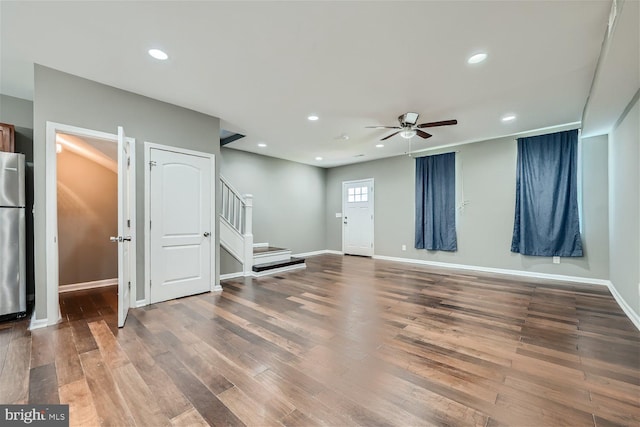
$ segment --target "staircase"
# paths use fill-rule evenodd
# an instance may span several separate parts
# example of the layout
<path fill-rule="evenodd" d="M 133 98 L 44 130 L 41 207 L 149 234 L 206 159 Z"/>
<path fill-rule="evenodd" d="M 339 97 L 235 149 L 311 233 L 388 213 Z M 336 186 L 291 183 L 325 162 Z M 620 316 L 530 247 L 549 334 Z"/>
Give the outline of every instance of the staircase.
<path fill-rule="evenodd" d="M 260 245 L 262 246 L 254 246 L 253 253 L 253 258 L 254 264 L 252 268 L 255 276 L 260 276 L 300 268 L 305 268 L 306 266 L 304 258 L 291 257 L 291 251 L 287 249 Z"/>
<path fill-rule="evenodd" d="M 252 217 L 253 197 L 249 194 L 241 195 L 224 177 L 220 176 L 221 186 L 222 204 L 220 218 L 220 245 L 226 249 L 233 257 L 241 263 L 243 267 L 242 272 L 244 276 L 261 276 L 306 267 L 305 259 L 291 257 L 291 251 L 287 249 L 271 247 L 267 244 L 259 244 L 254 247 L 252 229 Z"/>

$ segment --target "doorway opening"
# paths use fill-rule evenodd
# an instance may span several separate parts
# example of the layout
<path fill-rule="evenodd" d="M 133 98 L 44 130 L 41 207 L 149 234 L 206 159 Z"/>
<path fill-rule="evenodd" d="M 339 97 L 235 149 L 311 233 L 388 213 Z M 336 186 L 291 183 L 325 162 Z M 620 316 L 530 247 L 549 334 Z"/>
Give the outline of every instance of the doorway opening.
<path fill-rule="evenodd" d="M 46 146 L 46 204 L 45 208 L 46 246 L 45 265 L 46 269 L 47 325 L 55 325 L 60 319 L 60 291 L 84 289 L 117 284 L 118 326 L 123 326 L 129 307 L 135 306 L 135 274 L 136 270 L 135 239 L 135 139 L 125 137 L 123 129 L 118 127 L 118 134 L 111 134 L 47 121 Z"/>
<path fill-rule="evenodd" d="M 62 133 L 56 133 L 57 171 L 57 199 L 59 274 L 59 293 L 117 285 L 118 268 L 117 247 L 108 238 L 117 235 L 118 219 L 117 166 L 117 140 L 106 140 Z"/>

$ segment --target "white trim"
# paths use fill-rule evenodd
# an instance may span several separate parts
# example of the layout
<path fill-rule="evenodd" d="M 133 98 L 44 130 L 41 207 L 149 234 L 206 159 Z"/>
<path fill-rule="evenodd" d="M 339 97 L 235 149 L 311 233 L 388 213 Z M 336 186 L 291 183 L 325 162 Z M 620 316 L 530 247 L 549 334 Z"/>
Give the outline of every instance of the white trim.
<path fill-rule="evenodd" d="M 334 254 L 343 255 L 343 252 L 337 251 L 328 250 L 324 249 L 326 250 L 321 250 L 309 252 L 293 254 L 290 256 L 298 258 L 303 257 L 311 257 L 326 254 Z"/>
<path fill-rule="evenodd" d="M 565 282 L 570 282 L 608 286 L 609 281 L 605 279 L 586 278 L 582 277 L 561 275 L 526 271 L 466 265 L 440 262 L 421 260 L 416 259 L 392 257 L 379 255 L 375 255 L 371 258 L 390 261 L 414 264 L 425 265 L 450 269 L 459 269 L 472 271 L 524 277 L 545 279 L 554 280 Z"/>
<path fill-rule="evenodd" d="M 145 229 L 144 238 L 144 250 L 145 256 L 144 277 L 145 301 L 151 302 L 150 293 L 150 256 L 151 252 L 150 245 L 150 233 L 146 226 L 150 221 L 150 168 L 146 166 L 149 164 L 151 151 L 153 149 L 194 156 L 209 159 L 211 163 L 211 176 L 212 182 L 216 182 L 215 154 L 202 152 L 145 141 L 144 144 L 144 156 L 143 160 L 144 170 L 144 225 Z M 216 200 L 216 189 L 217 185 L 211 185 L 211 196 L 210 219 L 211 229 L 210 233 L 211 249 L 210 258 L 212 258 L 210 276 L 210 292 L 217 292 L 222 291 L 221 285 L 216 282 L 216 262 L 213 260 L 218 249 L 215 243 L 216 239 L 216 233 L 218 222 L 218 217 L 215 204 Z"/>
<path fill-rule="evenodd" d="M 607 285 L 611 293 L 618 304 L 622 309 L 627 316 L 636 327 L 640 331 L 640 315 L 632 309 L 618 292 L 615 287 L 611 281 L 607 281 Z"/>
<path fill-rule="evenodd" d="M 289 266 L 272 269 L 267 270 L 260 272 L 252 272 L 251 277 L 255 277 L 257 278 L 279 273 L 302 269 L 306 269 L 306 263 L 300 263 L 302 264 L 297 264 Z"/>
<path fill-rule="evenodd" d="M 490 139 L 498 139 L 539 133 L 542 132 L 549 133 L 549 131 L 565 128 L 575 127 L 580 127 L 583 123 L 580 121 L 576 121 L 563 124 L 534 129 L 510 134 L 505 134 L 493 137 Z M 487 141 L 486 137 L 481 139 L 471 139 L 450 144 L 422 149 L 411 151 L 407 154 L 413 154 L 441 150 L 452 147 L 480 142 Z M 595 134 L 590 136 L 596 136 Z"/>
<path fill-rule="evenodd" d="M 149 299 L 143 299 L 141 300 L 136 300 L 135 303 L 134 307 L 137 308 L 143 307 L 149 305 L 148 300 Z"/>
<path fill-rule="evenodd" d="M 63 293 L 81 290 L 91 289 L 111 286 L 118 285 L 118 278 L 113 278 L 111 279 L 106 279 L 94 281 L 87 282 L 83 282 L 59 286 L 59 293 Z"/>
<path fill-rule="evenodd" d="M 339 255 L 343 256 L 345 254 L 341 251 L 333 250 L 325 250 L 324 253 L 328 254 Z"/>
<path fill-rule="evenodd" d="M 253 246 L 255 248 L 265 247 L 269 247 L 269 243 L 254 243 Z"/>
<path fill-rule="evenodd" d="M 342 201 L 341 200 L 342 217 L 340 218 L 342 239 L 342 252 L 344 253 L 345 246 L 344 217 L 346 208 L 345 204 L 346 186 L 350 184 L 363 183 L 370 184 L 371 188 L 369 201 L 370 211 L 372 212 L 371 235 L 371 246 L 370 254 L 357 254 L 355 255 L 373 256 L 375 253 L 375 187 L 374 177 L 366 178 L 346 181 L 342 181 L 342 191 L 341 195 Z"/>
<path fill-rule="evenodd" d="M 47 317 L 50 325 L 58 324 L 59 318 L 54 321 L 50 313 L 59 312 L 59 269 L 58 238 L 57 197 L 57 167 L 56 136 L 57 132 L 78 136 L 117 142 L 118 140 L 117 134 L 113 134 L 54 122 L 46 121 L 45 146 L 45 248 L 46 252 L 45 259 L 45 278 Z M 135 138 L 126 138 L 130 143 L 135 144 Z M 132 180 L 132 188 L 136 186 L 135 174 Z M 131 252 L 135 260 L 137 250 Z M 132 289 L 135 293 L 135 281 Z"/>
<path fill-rule="evenodd" d="M 28 330 L 33 330 L 43 328 L 49 326 L 49 323 L 47 318 L 41 319 L 36 319 L 36 313 L 35 308 L 34 310 L 31 317 L 30 324 Z"/>
<path fill-rule="evenodd" d="M 240 277 L 244 277 L 244 273 L 243 271 L 239 271 L 239 272 L 223 274 L 220 275 L 220 279 L 221 281 L 224 280 L 234 279 Z"/>

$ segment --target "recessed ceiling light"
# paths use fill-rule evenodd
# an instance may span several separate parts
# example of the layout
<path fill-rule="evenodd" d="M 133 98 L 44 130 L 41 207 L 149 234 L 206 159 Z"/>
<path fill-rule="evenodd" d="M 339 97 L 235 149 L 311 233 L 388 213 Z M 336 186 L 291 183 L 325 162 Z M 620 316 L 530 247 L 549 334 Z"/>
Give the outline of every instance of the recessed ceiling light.
<path fill-rule="evenodd" d="M 323 157 L 317 156 L 319 157 L 315 157 L 316 162 L 317 161 L 319 161 L 323 160 Z"/>
<path fill-rule="evenodd" d="M 267 144 L 263 143 L 258 143 L 257 145 L 262 148 L 267 147 Z"/>
<path fill-rule="evenodd" d="M 148 51 L 149 55 L 156 59 L 160 60 L 164 60 L 168 59 L 168 55 L 163 51 L 159 49 L 151 49 Z"/>
<path fill-rule="evenodd" d="M 512 121 L 516 119 L 516 115 L 512 114 L 508 114 L 504 116 L 500 119 L 504 122 L 508 122 Z"/>
<path fill-rule="evenodd" d="M 309 115 L 308 118 L 308 120 L 312 121 L 316 121 L 320 118 L 316 115 Z"/>
<path fill-rule="evenodd" d="M 376 146 L 377 148 L 381 148 L 384 147 L 384 144 L 377 144 Z"/>
<path fill-rule="evenodd" d="M 478 53 L 473 55 L 466 61 L 470 64 L 476 64 L 486 60 L 487 56 L 487 54 L 485 53 Z"/>

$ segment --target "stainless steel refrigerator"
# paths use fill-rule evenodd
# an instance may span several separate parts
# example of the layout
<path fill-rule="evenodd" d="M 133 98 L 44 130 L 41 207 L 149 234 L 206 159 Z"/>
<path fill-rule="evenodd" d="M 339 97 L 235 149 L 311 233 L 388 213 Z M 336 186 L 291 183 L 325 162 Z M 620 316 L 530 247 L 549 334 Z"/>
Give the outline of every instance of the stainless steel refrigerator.
<path fill-rule="evenodd" d="M 4 317 L 10 314 L 23 315 L 26 311 L 26 252 L 25 245 L 26 241 L 25 230 L 25 155 L 16 153 L 0 152 L 0 316 Z"/>

